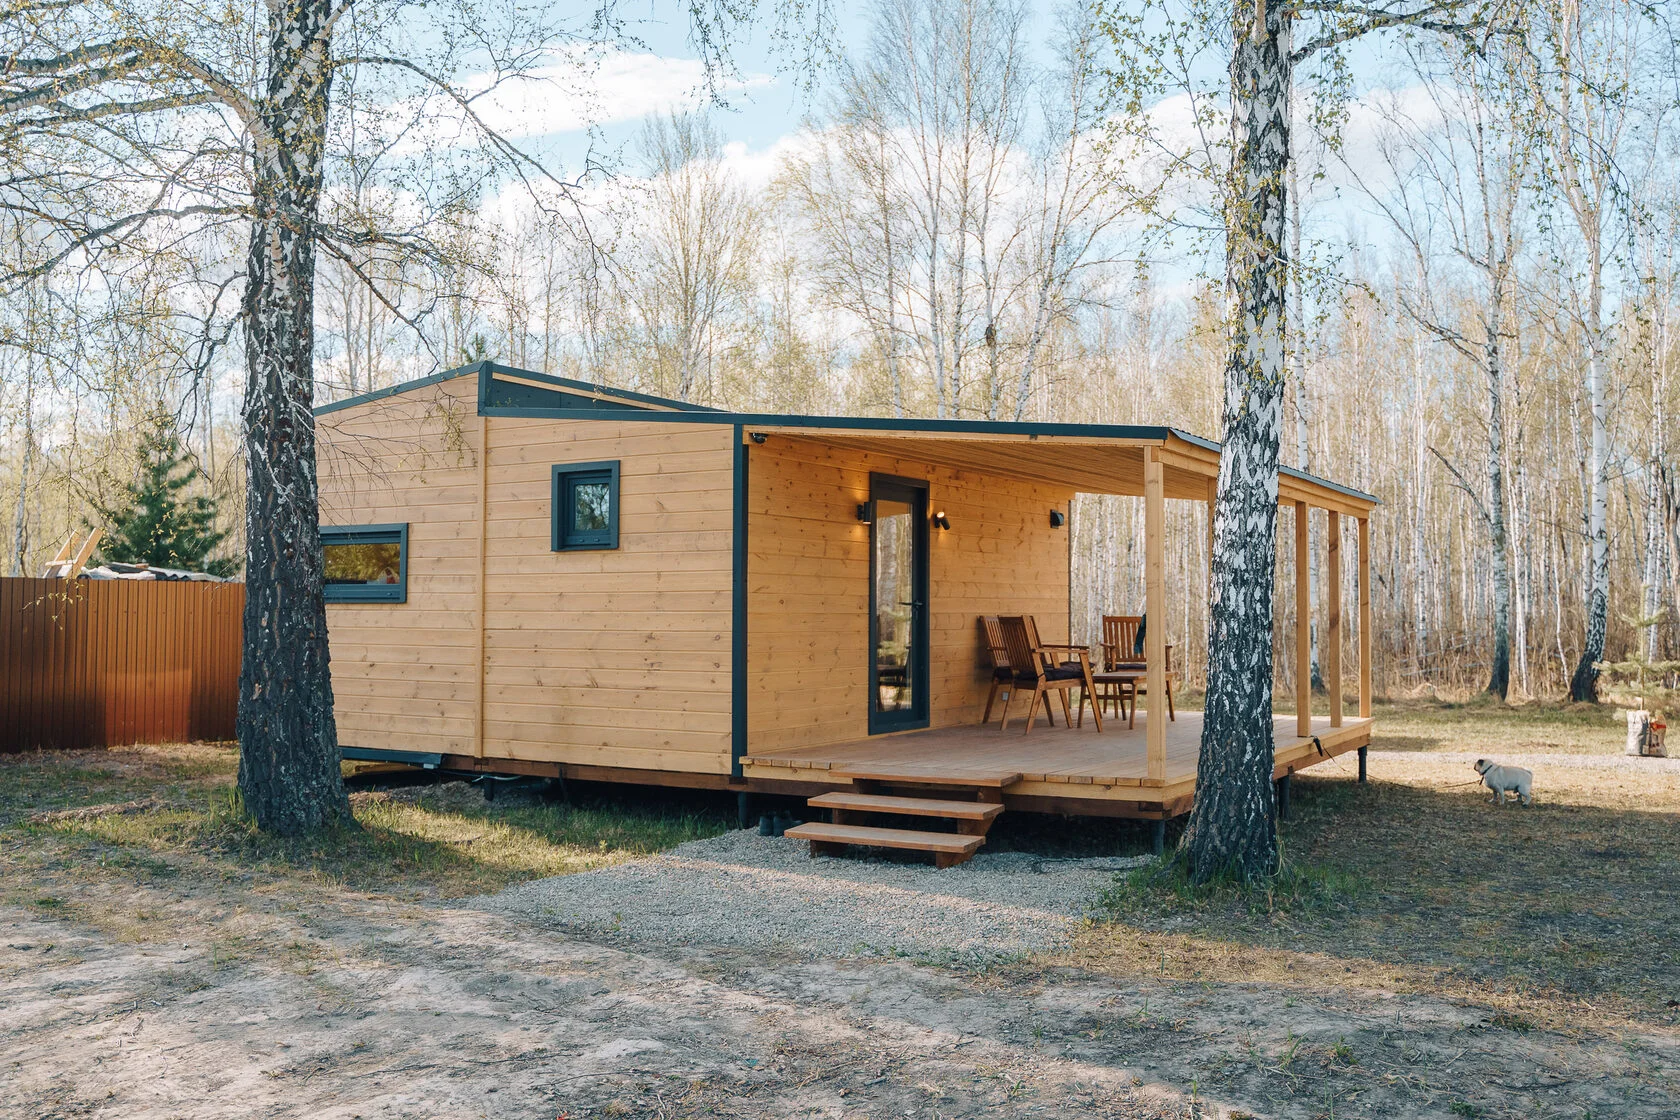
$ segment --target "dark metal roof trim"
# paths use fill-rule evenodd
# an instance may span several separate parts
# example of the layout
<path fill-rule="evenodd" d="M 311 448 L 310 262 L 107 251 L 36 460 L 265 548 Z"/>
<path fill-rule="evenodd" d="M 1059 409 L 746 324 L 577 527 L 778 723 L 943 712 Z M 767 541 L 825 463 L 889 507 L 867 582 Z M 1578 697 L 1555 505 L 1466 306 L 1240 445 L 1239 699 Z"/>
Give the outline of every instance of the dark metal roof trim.
<path fill-rule="evenodd" d="M 620 419 L 633 408 L 636 420 L 746 426 L 840 429 L 928 434 L 991 434 L 1161 441 L 1173 437 L 1218 454 L 1221 444 L 1170 426 L 874 417 L 813 416 L 732 412 L 521 369 L 486 360 L 315 408 L 317 416 L 465 375 L 490 373 L 491 377 L 481 377 L 478 413 L 484 416 L 563 420 Z M 609 408 L 553 408 L 486 404 L 489 383 L 497 372 L 557 387 L 625 400 L 628 407 L 622 411 Z M 1280 463 L 1279 473 L 1375 505 L 1383 504 L 1377 496 Z M 655 409 L 639 408 L 635 405 L 654 405 Z"/>
<path fill-rule="evenodd" d="M 312 412 L 317 416 L 353 407 L 476 372 L 475 365 L 441 372 L 318 406 Z"/>
<path fill-rule="evenodd" d="M 930 434 L 1001 434 L 1162 441 L 1174 436 L 1218 454 L 1221 444 L 1169 426 L 946 420 L 901 418 L 845 417 L 712 412 L 703 414 L 658 413 L 646 412 L 637 415 L 638 420 L 735 424 L 747 426 L 821 429 L 852 429 Z M 489 407 L 481 410 L 483 415 L 562 420 L 604 419 L 602 410 L 564 409 L 534 409 Z M 1292 467 L 1280 465 L 1280 473 L 1374 505 L 1383 504 L 1377 496 Z"/>
<path fill-rule="evenodd" d="M 631 405 L 649 405 L 680 412 L 725 415 L 722 410 L 647 394 L 521 369 L 488 360 L 484 360 L 315 407 L 314 414 L 320 415 L 367 403 L 462 376 L 503 373 L 524 380 L 541 382 L 558 388 L 595 394 L 624 401 Z M 480 394 L 482 399 L 485 386 L 481 383 Z M 517 411 L 518 415 L 531 415 L 525 411 Z"/>

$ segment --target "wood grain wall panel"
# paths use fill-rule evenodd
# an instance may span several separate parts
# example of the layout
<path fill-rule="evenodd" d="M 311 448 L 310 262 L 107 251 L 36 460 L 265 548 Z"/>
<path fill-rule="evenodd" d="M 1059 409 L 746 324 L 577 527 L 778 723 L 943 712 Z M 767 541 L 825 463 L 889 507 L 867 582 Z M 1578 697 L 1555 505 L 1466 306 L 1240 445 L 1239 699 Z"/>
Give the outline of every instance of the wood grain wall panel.
<path fill-rule="evenodd" d="M 867 735 L 869 527 L 856 519 L 856 506 L 868 500 L 871 472 L 928 481 L 930 511 L 945 510 L 953 529 L 930 531 L 930 726 L 939 727 L 979 721 L 991 672 L 977 622 L 980 614 L 1034 614 L 1047 641 L 1064 640 L 1068 627 L 1068 529 L 1049 526 L 1050 509 L 1067 509 L 1072 489 L 921 462 L 913 458 L 774 435 L 750 449 L 748 558 L 749 748 L 757 752 L 854 740 Z"/>
<path fill-rule="evenodd" d="M 730 761 L 730 680 L 734 428 L 730 425 L 679 425 L 631 420 L 550 421 L 496 418 L 490 428 L 486 669 L 486 753 L 492 756 L 726 774 Z M 555 464 L 612 461 L 620 463 L 619 548 L 611 550 L 550 551 L 551 470 Z"/>
<path fill-rule="evenodd" d="M 342 745 L 408 751 L 471 753 L 476 741 L 479 427 L 475 378 L 462 377 L 319 416 L 322 523 L 326 525 L 409 524 L 408 590 L 406 603 L 329 604 L 327 612 L 336 717 Z"/>
<path fill-rule="evenodd" d="M 613 766 L 728 772 L 730 756 L 733 426 L 610 420 L 562 421 L 496 417 L 488 423 L 482 569 L 479 552 L 481 420 L 477 417 L 474 378 L 461 378 L 323 416 L 325 523 L 406 523 L 410 525 L 409 600 L 401 605 L 333 605 L 329 611 L 340 740 L 351 745 Z M 607 460 L 620 462 L 619 548 L 558 553 L 550 549 L 552 465 Z M 483 672 L 483 743 L 477 742 L 479 672 Z"/>

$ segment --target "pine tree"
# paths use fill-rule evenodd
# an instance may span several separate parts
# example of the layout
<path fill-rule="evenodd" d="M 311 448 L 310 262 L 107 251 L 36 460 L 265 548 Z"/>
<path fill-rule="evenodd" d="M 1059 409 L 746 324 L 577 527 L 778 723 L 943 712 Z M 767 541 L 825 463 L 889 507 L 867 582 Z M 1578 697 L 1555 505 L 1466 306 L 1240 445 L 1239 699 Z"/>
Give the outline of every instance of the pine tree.
<path fill-rule="evenodd" d="M 214 527 L 218 504 L 206 495 L 188 496 L 185 492 L 201 474 L 189 462 L 167 414 L 158 414 L 149 423 L 138 452 L 139 478 L 125 486 L 121 501 L 115 509 L 99 508 L 109 527 L 101 549 L 106 560 L 199 571 L 225 577 L 237 572 L 237 561 L 226 557 L 211 559 L 210 555 L 229 534 Z"/>

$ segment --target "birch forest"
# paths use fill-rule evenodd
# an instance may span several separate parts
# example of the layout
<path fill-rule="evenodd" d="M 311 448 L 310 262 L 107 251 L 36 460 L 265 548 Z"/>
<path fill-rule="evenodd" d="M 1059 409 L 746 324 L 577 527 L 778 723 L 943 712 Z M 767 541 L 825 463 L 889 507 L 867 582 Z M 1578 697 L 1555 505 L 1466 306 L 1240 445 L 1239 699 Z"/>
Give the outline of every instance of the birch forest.
<path fill-rule="evenodd" d="M 756 412 L 1171 425 L 1219 439 L 1227 319 L 1221 191 L 1229 160 L 1231 6 L 1186 0 L 1028 5 L 1017 0 L 873 0 L 809 75 L 803 126 L 757 151 L 731 139 L 734 108 L 710 85 L 646 115 L 630 138 L 476 177 L 423 161 L 399 140 L 402 105 L 373 88 L 332 126 L 321 220 L 345 234 L 317 257 L 315 399 L 322 404 L 482 359 L 721 407 Z M 1296 74 L 1290 195 L 1289 379 L 1283 460 L 1382 498 L 1372 523 L 1375 678 L 1379 694 L 1560 698 L 1599 660 L 1676 658 L 1680 565 L 1680 174 L 1675 30 L 1664 7 L 1619 0 L 1529 0 L 1515 26 L 1484 34 L 1397 29 L 1320 49 Z M 11 279 L 0 293 L 0 505 L 6 574 L 32 574 L 135 474 L 140 419 L 166 407 L 220 506 L 230 556 L 242 556 L 245 482 L 239 428 L 245 228 L 218 216 L 211 183 L 153 181 L 170 217 L 61 252 L 18 185 L 39 172 L 8 139 L 0 245 Z M 1100 614 L 1142 611 L 1142 500 L 1082 495 L 1072 510 L 1075 639 L 1094 639 Z M 1170 640 L 1192 686 L 1206 663 L 1206 508 L 1172 504 L 1168 521 Z M 1279 531 L 1277 648 L 1293 633 L 1291 530 Z M 64 161 L 151 158 L 167 169 L 175 152 L 66 147 Z M 578 52 L 566 90 L 585 86 L 613 54 Z M 1293 687 L 1288 655 L 1275 658 L 1280 687 Z M 27 32 L 11 28 L 9 56 L 27 49 Z M 220 174 L 250 174 L 232 149 Z"/>

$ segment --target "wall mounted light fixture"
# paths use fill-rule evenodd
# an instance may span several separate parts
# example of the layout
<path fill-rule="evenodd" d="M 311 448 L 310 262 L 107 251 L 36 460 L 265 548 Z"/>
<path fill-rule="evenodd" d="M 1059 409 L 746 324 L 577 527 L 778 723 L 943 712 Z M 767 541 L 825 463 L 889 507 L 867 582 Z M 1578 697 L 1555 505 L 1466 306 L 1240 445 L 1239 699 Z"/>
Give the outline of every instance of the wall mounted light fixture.
<path fill-rule="evenodd" d="M 1053 509 L 1049 512 L 1049 521 L 1052 528 L 1060 528 L 1065 524 L 1066 516 L 1062 511 Z"/>
<path fill-rule="evenodd" d="M 859 503 L 856 507 L 856 512 L 857 520 L 862 523 L 871 523 L 870 503 Z"/>
<path fill-rule="evenodd" d="M 951 524 L 946 514 L 942 509 L 933 514 L 931 521 L 932 525 L 943 531 L 947 531 L 951 528 Z"/>

